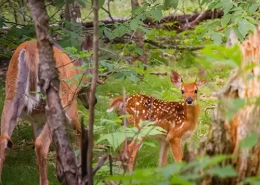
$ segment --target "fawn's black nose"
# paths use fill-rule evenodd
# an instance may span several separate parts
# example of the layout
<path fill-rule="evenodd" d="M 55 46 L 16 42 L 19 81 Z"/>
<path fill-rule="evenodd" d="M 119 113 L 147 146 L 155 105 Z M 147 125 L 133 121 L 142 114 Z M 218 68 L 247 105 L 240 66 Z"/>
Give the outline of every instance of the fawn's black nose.
<path fill-rule="evenodd" d="M 193 103 L 193 99 L 190 97 L 189 96 L 186 100 L 186 103 L 190 105 L 191 104 Z"/>

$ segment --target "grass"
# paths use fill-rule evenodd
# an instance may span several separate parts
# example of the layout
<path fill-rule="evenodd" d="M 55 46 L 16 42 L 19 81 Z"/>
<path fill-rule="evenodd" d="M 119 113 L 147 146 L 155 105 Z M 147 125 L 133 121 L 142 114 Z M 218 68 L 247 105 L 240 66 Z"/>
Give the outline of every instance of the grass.
<path fill-rule="evenodd" d="M 95 112 L 96 116 L 95 121 L 96 130 L 95 135 L 95 141 L 103 134 L 112 133 L 118 126 L 109 124 L 104 120 L 113 120 L 117 117 L 115 113 L 107 113 L 106 110 L 112 98 L 116 96 L 121 95 L 123 86 L 125 88 L 127 95 L 135 93 L 143 93 L 154 96 L 160 99 L 182 101 L 181 94 L 177 88 L 172 85 L 168 76 L 145 75 L 144 80 L 137 83 L 134 83 L 128 79 L 114 79 L 113 76 L 108 79 L 105 84 L 97 87 L 97 95 L 98 101 Z M 9 151 L 4 166 L 2 178 L 3 184 L 9 185 L 14 184 L 26 185 L 33 184 L 38 184 L 39 181 L 38 176 L 35 153 L 33 149 L 32 136 L 32 131 L 30 125 L 22 121 L 15 129 L 12 138 L 14 142 L 14 148 Z M 206 116 L 205 113 L 206 108 L 217 102 L 210 96 L 212 92 L 222 88 L 224 82 L 220 83 L 218 79 L 225 81 L 228 75 L 229 68 L 222 66 L 222 69 L 214 69 L 209 71 L 209 76 L 213 78 L 199 90 L 201 110 L 201 114 L 198 127 L 193 137 L 188 142 L 193 141 L 196 145 L 207 132 L 210 121 L 210 117 Z M 142 169 L 150 167 L 156 167 L 158 163 L 159 150 L 158 141 L 151 139 L 147 139 L 145 142 L 138 155 L 136 167 Z M 187 68 L 180 67 L 179 63 L 170 63 L 170 66 L 162 66 L 154 67 L 153 71 L 169 71 L 173 69 L 179 72 L 185 82 L 190 82 L 195 80 L 195 76 L 197 69 L 193 67 Z M 48 159 L 49 167 L 49 176 L 50 184 L 59 184 L 55 176 L 55 158 L 52 153 Z M 106 175 L 108 170 L 106 165 L 96 178 L 96 180 L 100 180 L 100 185 L 102 177 Z M 82 105 L 79 105 L 80 114 L 88 115 L 88 111 L 84 109 Z M 0 110 L 2 109 L 4 96 L 3 90 L 1 91 L 0 100 Z M 95 153 L 94 157 L 96 159 L 105 152 L 100 151 Z M 114 156 L 118 155 L 120 149 L 115 152 L 111 149 L 106 152 L 111 152 Z M 170 153 L 168 162 L 170 163 L 174 162 L 171 152 Z M 101 127 L 101 131 L 97 129 Z M 51 151 L 53 151 L 53 147 L 51 147 Z M 151 146 L 151 143 L 156 146 Z"/>

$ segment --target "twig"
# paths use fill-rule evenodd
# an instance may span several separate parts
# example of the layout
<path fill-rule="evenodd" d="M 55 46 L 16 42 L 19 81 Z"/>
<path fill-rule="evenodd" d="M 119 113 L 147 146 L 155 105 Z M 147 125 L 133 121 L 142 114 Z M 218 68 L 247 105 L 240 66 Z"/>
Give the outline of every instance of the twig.
<path fill-rule="evenodd" d="M 96 166 L 93 170 L 92 175 L 94 176 L 96 173 L 103 165 L 108 158 L 109 161 L 110 171 L 110 175 L 113 175 L 112 168 L 112 156 L 109 154 L 104 154 L 98 162 Z M 83 185 L 88 183 L 88 179 L 87 176 L 85 176 L 82 181 L 82 183 Z"/>
<path fill-rule="evenodd" d="M 114 20 L 110 12 L 103 7 L 100 8 L 105 11 L 109 16 L 109 17 L 112 21 L 113 24 L 114 22 Z"/>
<path fill-rule="evenodd" d="M 169 74 L 166 72 L 151 72 L 148 74 L 154 75 L 158 75 L 156 76 L 162 75 L 163 76 L 167 76 Z"/>

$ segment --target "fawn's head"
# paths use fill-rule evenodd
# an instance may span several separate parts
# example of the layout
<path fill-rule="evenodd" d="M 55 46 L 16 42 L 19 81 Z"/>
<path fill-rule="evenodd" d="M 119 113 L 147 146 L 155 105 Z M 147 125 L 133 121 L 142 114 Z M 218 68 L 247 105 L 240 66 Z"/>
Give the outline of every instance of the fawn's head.
<path fill-rule="evenodd" d="M 197 99 L 197 96 L 199 88 L 202 85 L 206 82 L 205 79 L 205 71 L 200 71 L 197 76 L 195 82 L 191 83 L 186 83 L 188 84 L 183 83 L 183 81 L 180 75 L 176 72 L 172 70 L 171 73 L 171 79 L 172 83 L 178 87 L 180 89 L 185 102 L 188 105 L 193 105 Z M 200 78 L 203 77 L 202 79 Z"/>

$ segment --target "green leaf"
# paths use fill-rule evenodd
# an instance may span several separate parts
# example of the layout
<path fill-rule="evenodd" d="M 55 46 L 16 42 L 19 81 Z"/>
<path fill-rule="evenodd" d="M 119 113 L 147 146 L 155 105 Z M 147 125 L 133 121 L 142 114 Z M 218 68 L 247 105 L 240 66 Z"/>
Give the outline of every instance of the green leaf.
<path fill-rule="evenodd" d="M 158 21 L 159 19 L 160 21 L 162 17 L 162 13 L 161 8 L 157 7 L 153 9 L 150 11 L 151 16 Z"/>
<path fill-rule="evenodd" d="M 224 11 L 224 15 L 228 13 L 231 9 L 233 7 L 233 3 L 230 1 L 225 1 L 225 3 L 223 5 Z"/>
<path fill-rule="evenodd" d="M 249 7 L 248 12 L 251 16 L 253 13 L 255 13 L 255 12 L 259 7 L 260 5 L 258 4 L 253 4 Z"/>
<path fill-rule="evenodd" d="M 248 149 L 252 148 L 256 144 L 258 140 L 258 136 L 255 132 L 251 132 L 251 133 L 247 135 L 247 137 L 243 139 L 240 143 L 240 148 L 243 149 Z"/>
<path fill-rule="evenodd" d="M 105 27 L 104 32 L 105 36 L 109 38 L 111 41 L 112 37 L 112 34 L 110 29 L 106 28 Z"/>
<path fill-rule="evenodd" d="M 136 83 L 136 82 L 140 81 L 140 79 L 131 73 L 131 75 L 127 77 L 131 80 L 131 81 Z"/>
<path fill-rule="evenodd" d="M 224 15 L 221 19 L 221 26 L 224 27 L 228 24 L 232 16 L 231 14 L 228 14 Z"/>
<path fill-rule="evenodd" d="M 114 77 L 115 79 L 119 79 L 124 77 L 125 76 L 123 72 L 119 72 L 115 74 Z"/>
<path fill-rule="evenodd" d="M 222 42 L 222 37 L 220 33 L 215 33 L 217 32 L 213 33 L 211 37 L 215 44 L 220 45 Z"/>
<path fill-rule="evenodd" d="M 101 136 L 96 143 L 98 143 L 102 141 L 107 140 L 110 145 L 115 149 L 120 145 L 121 145 L 126 138 L 126 134 L 125 133 L 121 133 L 117 132 L 116 133 L 112 133 L 106 134 Z"/>
<path fill-rule="evenodd" d="M 105 1 L 106 0 L 98 0 L 98 3 L 99 9 L 104 5 Z"/>
<path fill-rule="evenodd" d="M 242 34 L 240 32 L 237 27 L 234 27 L 233 29 L 235 33 L 239 40 L 243 40 L 244 38 Z"/>
<path fill-rule="evenodd" d="M 137 19 L 134 19 L 130 21 L 130 28 L 134 31 L 138 29 L 140 26 L 138 25 L 143 23 L 141 21 Z"/>
<path fill-rule="evenodd" d="M 244 19 L 240 21 L 239 21 L 238 25 L 238 29 L 241 34 L 243 37 L 244 39 L 246 35 L 248 32 L 249 32 L 251 24 L 246 20 Z"/>
<path fill-rule="evenodd" d="M 84 1 L 85 0 L 78 0 L 78 2 L 84 9 L 86 6 L 86 5 Z"/>
<path fill-rule="evenodd" d="M 176 9 L 178 5 L 179 1 L 180 0 L 164 0 L 163 9 L 166 10 L 172 7 L 172 8 Z"/>
<path fill-rule="evenodd" d="M 207 170 L 207 174 L 218 176 L 221 178 L 232 177 L 233 177 L 237 176 L 237 172 L 235 171 L 231 165 L 230 165 L 223 167 L 219 167 L 219 166 L 211 168 L 212 169 Z"/>

